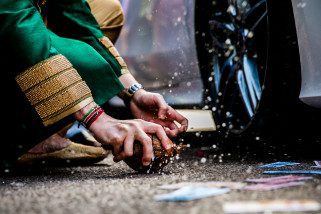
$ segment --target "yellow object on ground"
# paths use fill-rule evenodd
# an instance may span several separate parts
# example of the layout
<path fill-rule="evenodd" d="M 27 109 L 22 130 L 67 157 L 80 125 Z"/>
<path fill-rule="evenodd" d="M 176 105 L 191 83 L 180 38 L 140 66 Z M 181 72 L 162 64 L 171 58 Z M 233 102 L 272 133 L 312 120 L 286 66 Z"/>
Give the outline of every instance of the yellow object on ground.
<path fill-rule="evenodd" d="M 189 123 L 188 129 L 187 132 L 191 132 L 208 131 L 216 131 L 216 126 L 213 118 L 212 111 L 208 110 L 200 110 L 188 109 L 184 109 L 182 110 L 178 110 L 178 112 L 188 119 Z"/>

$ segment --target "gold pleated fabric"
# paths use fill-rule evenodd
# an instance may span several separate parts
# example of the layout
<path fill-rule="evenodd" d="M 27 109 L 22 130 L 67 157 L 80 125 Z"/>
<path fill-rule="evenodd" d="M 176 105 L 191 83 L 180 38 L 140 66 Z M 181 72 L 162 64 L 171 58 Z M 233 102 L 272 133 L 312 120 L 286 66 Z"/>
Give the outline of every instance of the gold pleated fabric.
<path fill-rule="evenodd" d="M 116 59 L 117 60 L 121 67 L 121 73 L 122 75 L 128 73 L 129 73 L 129 71 L 127 65 L 123 59 L 120 55 L 116 48 L 114 46 L 110 39 L 107 37 L 102 37 L 100 40 L 101 42 L 109 51 Z"/>
<path fill-rule="evenodd" d="M 94 101 L 90 90 L 86 84 L 72 65 L 63 55 L 56 55 L 33 66 L 17 76 L 16 81 L 24 93 L 31 104 L 35 109 L 41 118 L 45 126 L 47 126 L 57 122 L 65 117 L 74 113 Z"/>

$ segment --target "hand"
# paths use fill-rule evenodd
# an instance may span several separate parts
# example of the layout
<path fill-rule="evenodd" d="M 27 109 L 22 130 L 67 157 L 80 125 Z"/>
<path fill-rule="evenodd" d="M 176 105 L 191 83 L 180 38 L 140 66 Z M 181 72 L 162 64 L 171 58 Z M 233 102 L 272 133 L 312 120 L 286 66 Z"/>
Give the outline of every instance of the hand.
<path fill-rule="evenodd" d="M 113 149 L 114 159 L 117 162 L 133 155 L 133 144 L 135 140 L 139 141 L 143 146 L 143 156 L 142 161 L 145 166 L 149 165 L 154 157 L 152 141 L 148 134 L 152 135 L 155 134 L 160 139 L 164 149 L 168 150 L 173 146 L 170 140 L 167 136 L 162 126 L 149 122 L 144 121 L 139 119 L 133 120 L 117 120 L 103 113 L 89 128 L 93 134 L 96 139 L 102 144 L 107 144 L 112 145 Z"/>
<path fill-rule="evenodd" d="M 148 92 L 140 88 L 134 95 L 132 99 L 129 104 L 129 107 L 132 113 L 135 117 L 140 119 L 158 124 L 164 127 L 165 131 L 168 136 L 173 137 L 177 136 L 178 134 L 186 131 L 188 126 L 188 120 L 167 104 L 164 99 L 160 94 Z M 178 122 L 180 125 L 180 127 L 177 126 L 174 121 Z"/>

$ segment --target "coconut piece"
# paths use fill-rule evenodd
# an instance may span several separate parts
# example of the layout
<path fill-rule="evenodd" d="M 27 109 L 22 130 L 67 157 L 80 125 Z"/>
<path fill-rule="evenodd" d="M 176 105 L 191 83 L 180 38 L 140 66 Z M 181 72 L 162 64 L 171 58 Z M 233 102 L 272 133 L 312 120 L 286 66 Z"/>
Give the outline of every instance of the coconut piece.
<path fill-rule="evenodd" d="M 142 163 L 143 151 L 143 147 L 141 143 L 137 141 L 134 142 L 133 149 L 133 156 L 124 159 L 125 163 L 130 167 L 136 171 L 142 173 L 157 173 L 161 171 L 170 161 L 170 158 L 175 156 L 179 154 L 186 146 L 184 145 L 178 145 L 172 144 L 175 145 L 171 148 L 167 150 L 165 150 L 162 146 L 160 141 L 156 136 L 152 136 L 152 143 L 154 151 L 155 158 L 151 163 L 149 166 L 144 166 Z"/>

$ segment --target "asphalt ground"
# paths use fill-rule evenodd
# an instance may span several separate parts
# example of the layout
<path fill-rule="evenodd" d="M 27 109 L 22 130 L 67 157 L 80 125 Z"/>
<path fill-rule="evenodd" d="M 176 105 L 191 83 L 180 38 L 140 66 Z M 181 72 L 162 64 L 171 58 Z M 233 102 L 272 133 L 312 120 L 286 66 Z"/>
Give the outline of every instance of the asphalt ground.
<path fill-rule="evenodd" d="M 153 197 L 157 194 L 171 192 L 159 188 L 160 185 L 182 182 L 203 181 L 232 181 L 241 182 L 248 178 L 273 177 L 262 174 L 263 170 L 257 167 L 264 162 L 236 158 L 231 154 L 227 153 L 222 155 L 215 148 L 190 148 L 176 160 L 165 168 L 162 174 L 138 174 L 133 171 L 124 163 L 113 163 L 110 157 L 100 163 L 88 166 L 42 167 L 29 172 L 20 172 L 0 178 L 0 213 L 77 213 L 168 213 L 223 213 L 221 205 L 225 202 L 232 202 L 246 200 L 285 199 L 312 199 L 321 203 L 321 176 L 314 176 L 314 180 L 308 181 L 304 186 L 292 187 L 270 191 L 256 191 L 234 190 L 224 195 L 188 202 L 156 202 Z M 289 167 L 285 169 L 311 169 L 312 160 L 300 160 L 302 165 Z"/>

